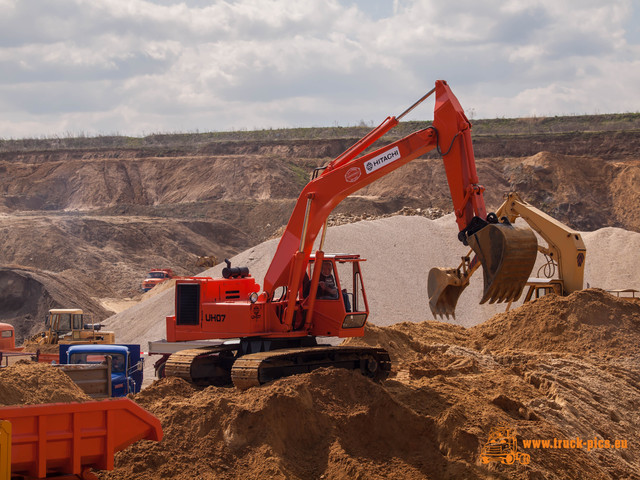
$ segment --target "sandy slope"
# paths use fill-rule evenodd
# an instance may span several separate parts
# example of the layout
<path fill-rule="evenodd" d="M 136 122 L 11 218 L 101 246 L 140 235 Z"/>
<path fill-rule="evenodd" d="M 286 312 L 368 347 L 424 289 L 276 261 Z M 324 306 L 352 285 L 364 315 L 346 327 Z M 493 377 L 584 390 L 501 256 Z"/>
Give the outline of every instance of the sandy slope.
<path fill-rule="evenodd" d="M 370 323 L 381 326 L 407 321 L 420 322 L 433 319 L 427 305 L 426 282 L 429 269 L 435 266 L 457 266 L 460 256 L 467 253 L 465 247 L 456 240 L 457 229 L 452 215 L 435 220 L 419 217 L 398 216 L 333 227 L 328 230 L 325 252 L 348 252 L 359 253 L 368 260 L 363 264 L 365 285 L 371 311 Z M 640 274 L 630 260 L 640 249 L 640 234 L 612 227 L 582 234 L 587 247 L 586 284 L 605 289 L 624 288 L 640 288 Z M 165 338 L 165 317 L 174 313 L 174 289 L 170 288 L 104 321 L 121 342 L 140 343 L 146 352 L 148 342 Z M 483 284 L 479 271 L 459 300 L 456 318 L 448 321 L 465 326 L 476 325 L 505 310 L 505 305 L 479 305 Z M 230 259 L 234 266 L 249 266 L 252 275 L 261 283 L 277 245 L 277 240 L 269 240 Z M 219 265 L 203 273 L 211 276 L 220 277 L 223 265 Z M 147 362 L 146 377 L 152 375 L 151 362 Z"/>

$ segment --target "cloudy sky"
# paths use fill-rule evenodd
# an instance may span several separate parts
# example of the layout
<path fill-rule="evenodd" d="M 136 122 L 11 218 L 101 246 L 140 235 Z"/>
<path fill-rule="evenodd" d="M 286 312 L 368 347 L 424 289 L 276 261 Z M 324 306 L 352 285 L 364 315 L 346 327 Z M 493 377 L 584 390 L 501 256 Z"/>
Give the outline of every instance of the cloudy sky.
<path fill-rule="evenodd" d="M 640 112 L 640 0 L 296 0 L 0 0 L 0 139 L 65 135 L 141 135 L 160 133 L 343 125 L 378 124 L 388 115 L 397 115 L 432 87 L 435 80 L 446 78 L 470 118 L 483 118 L 631 112 Z M 411 119 L 432 119 L 432 101 L 411 113 Z"/>

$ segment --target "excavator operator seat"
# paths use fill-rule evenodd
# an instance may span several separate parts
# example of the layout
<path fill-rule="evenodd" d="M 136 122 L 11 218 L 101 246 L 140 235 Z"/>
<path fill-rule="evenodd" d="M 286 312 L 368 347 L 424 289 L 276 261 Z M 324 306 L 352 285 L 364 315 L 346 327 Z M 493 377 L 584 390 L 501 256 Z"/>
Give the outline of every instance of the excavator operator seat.
<path fill-rule="evenodd" d="M 339 285 L 336 281 L 336 277 L 332 262 L 328 260 L 323 260 L 316 297 L 319 300 L 338 300 L 339 296 L 338 291 Z"/>

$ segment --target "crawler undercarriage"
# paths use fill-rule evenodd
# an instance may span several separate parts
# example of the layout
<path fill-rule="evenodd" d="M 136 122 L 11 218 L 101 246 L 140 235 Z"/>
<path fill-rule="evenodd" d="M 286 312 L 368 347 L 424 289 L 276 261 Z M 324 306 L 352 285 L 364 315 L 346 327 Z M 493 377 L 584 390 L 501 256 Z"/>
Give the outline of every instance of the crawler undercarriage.
<path fill-rule="evenodd" d="M 333 367 L 359 371 L 364 375 L 376 381 L 382 381 L 389 375 L 391 364 L 388 353 L 384 349 L 373 347 L 316 345 L 313 338 L 303 342 L 286 339 L 267 340 L 263 339 L 208 347 L 203 347 L 180 351 L 171 355 L 165 364 L 165 375 L 180 377 L 191 383 L 198 385 L 233 385 L 242 390 L 287 376 L 310 372 L 318 368 Z"/>

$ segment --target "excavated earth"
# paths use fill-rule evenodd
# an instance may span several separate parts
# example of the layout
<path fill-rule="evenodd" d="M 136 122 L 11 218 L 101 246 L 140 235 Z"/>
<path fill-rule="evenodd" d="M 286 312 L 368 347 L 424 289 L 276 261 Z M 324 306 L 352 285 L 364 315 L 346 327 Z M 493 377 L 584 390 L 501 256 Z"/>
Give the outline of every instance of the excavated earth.
<path fill-rule="evenodd" d="M 286 479 L 331 478 L 431 478 L 605 479 L 640 478 L 638 431 L 640 427 L 640 365 L 637 347 L 640 337 L 640 302 L 615 298 L 600 289 L 588 289 L 563 298 L 548 296 L 469 329 L 432 321 L 369 328 L 364 338 L 345 343 L 385 346 L 392 356 L 393 370 L 390 378 L 378 385 L 357 373 L 326 368 L 241 392 L 233 388 L 210 387 L 198 390 L 177 377 L 157 381 L 133 398 L 159 418 L 164 426 L 164 438 L 161 443 L 141 442 L 116 455 L 116 470 L 100 475 L 105 479 L 279 478 Z M 529 465 L 481 464 L 480 453 L 492 429 L 503 424 L 516 431 L 520 450 L 531 455 Z M 583 448 L 525 448 L 522 440 L 552 440 L 584 440 Z M 627 441 L 626 448 L 588 448 L 586 442 L 594 439 Z"/>
<path fill-rule="evenodd" d="M 372 315 L 365 337 L 346 341 L 387 347 L 394 361 L 391 377 L 379 385 L 353 372 L 323 369 L 240 392 L 233 388 L 195 388 L 176 378 L 155 381 L 133 399 L 161 419 L 165 435 L 161 443 L 142 441 L 117 454 L 115 471 L 98 473 L 102 479 L 327 478 L 399 478 L 640 479 L 638 438 L 640 402 L 640 301 L 612 297 L 604 289 L 640 287 L 635 260 L 640 244 L 640 136 L 636 131 L 551 134 L 487 135 L 474 139 L 479 174 L 489 209 L 495 209 L 510 189 L 554 217 L 583 232 L 588 250 L 586 280 L 591 287 L 564 298 L 548 296 L 504 313 L 504 306 L 478 305 L 481 283 L 475 280 L 460 299 L 460 315 L 445 322 L 433 321 L 426 307 L 425 283 L 428 267 L 456 265 L 465 250 L 458 242 L 442 162 L 433 155 L 416 160 L 343 202 L 333 214 L 326 251 L 354 250 L 366 256 L 366 283 Z M 0 320 L 16 325 L 19 341 L 40 329 L 47 308 L 80 306 L 115 330 L 117 341 L 142 343 L 163 337 L 164 316 L 171 313 L 173 290 L 170 283 L 141 296 L 138 287 L 149 267 L 170 267 L 179 274 L 195 274 L 197 255 L 216 255 L 250 267 L 259 283 L 298 194 L 313 168 L 324 165 L 355 141 L 221 142 L 192 148 L 0 150 Z M 21 362 L 0 370 L 0 405 L 87 400 L 52 367 Z M 518 450 L 530 456 L 530 463 L 482 463 L 482 448 L 500 425 L 516 433 Z M 529 442 L 550 439 L 553 449 Z M 621 448 L 598 448 L 601 439 Z M 136 305 L 120 312 L 122 300 Z M 570 441 L 579 440 L 584 444 L 572 449 Z M 220 265 L 206 272 L 219 275 Z"/>
<path fill-rule="evenodd" d="M 640 339 L 640 301 L 616 298 L 599 289 L 587 289 L 563 298 L 550 295 L 471 328 L 431 321 L 368 328 L 365 337 L 344 343 L 385 346 L 394 362 L 390 378 L 377 384 L 357 373 L 336 369 L 323 369 L 242 391 L 219 387 L 196 388 L 177 378 L 159 379 L 132 399 L 159 418 L 165 432 L 162 442 L 140 441 L 116 455 L 114 471 L 98 473 L 101 479 L 195 479 L 270 478 L 295 479 L 322 478 L 529 479 L 640 479 L 637 434 L 640 424 L 640 359 L 636 347 Z M 0 405 L 82 401 L 87 399 L 70 380 L 52 366 L 23 362 L 0 371 Z M 481 453 L 494 428 L 504 426 L 515 432 L 519 452 L 529 454 L 529 464 L 481 463 Z M 547 449 L 527 442 L 548 439 Z"/>
<path fill-rule="evenodd" d="M 0 406 L 31 405 L 50 403 L 82 402 L 91 400 L 66 374 L 50 365 L 23 360 L 20 360 L 13 365 L 0 369 Z"/>

